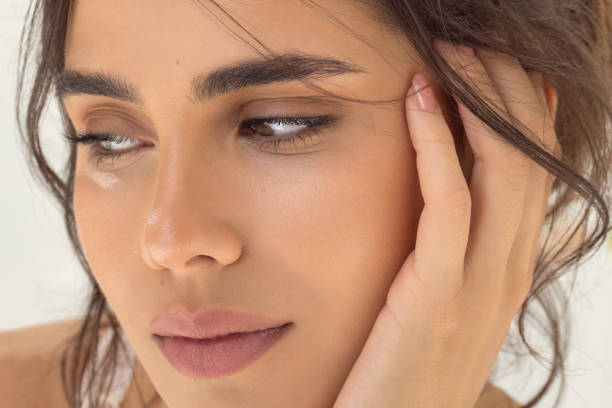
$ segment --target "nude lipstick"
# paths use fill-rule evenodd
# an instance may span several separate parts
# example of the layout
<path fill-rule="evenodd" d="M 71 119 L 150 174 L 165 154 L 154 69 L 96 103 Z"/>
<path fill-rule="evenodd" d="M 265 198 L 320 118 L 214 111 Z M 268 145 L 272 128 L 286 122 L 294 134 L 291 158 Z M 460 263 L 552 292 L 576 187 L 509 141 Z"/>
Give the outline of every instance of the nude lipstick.
<path fill-rule="evenodd" d="M 214 378 L 234 374 L 248 366 L 264 354 L 279 341 L 293 324 L 284 320 L 276 320 L 250 314 L 240 313 L 232 310 L 213 307 L 204 307 L 193 313 L 187 312 L 185 308 L 160 315 L 151 321 L 150 329 L 157 346 L 173 367 L 186 376 L 198 378 Z"/>

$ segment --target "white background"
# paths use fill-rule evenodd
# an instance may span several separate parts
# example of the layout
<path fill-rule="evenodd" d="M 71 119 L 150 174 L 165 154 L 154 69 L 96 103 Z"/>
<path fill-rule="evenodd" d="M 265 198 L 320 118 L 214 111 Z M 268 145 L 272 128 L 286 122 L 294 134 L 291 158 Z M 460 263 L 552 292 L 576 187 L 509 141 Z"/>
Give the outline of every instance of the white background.
<path fill-rule="evenodd" d="M 0 127 L 2 134 L 0 141 L 0 185 L 2 189 L 0 204 L 0 253 L 4 267 L 0 273 L 0 331 L 76 317 L 84 310 L 84 296 L 87 290 L 85 276 L 70 248 L 59 209 L 52 202 L 49 194 L 42 190 L 31 177 L 20 149 L 14 115 L 14 96 L 18 38 L 28 2 L 24 0 L 0 0 Z M 612 408 L 612 257 L 605 247 L 592 260 L 580 269 L 577 288 L 572 298 L 571 318 L 573 341 L 570 351 L 567 374 L 568 390 L 561 408 Z M 534 361 L 493 381 L 523 403 L 541 383 L 545 372 Z M 66 149 L 61 137 L 57 112 L 52 108 L 44 119 L 43 138 L 45 151 L 56 168 L 64 163 Z M 553 400 L 548 397 L 537 406 L 553 407 Z M 547 344 L 535 337 L 534 344 Z M 525 381 L 529 387 L 520 388 Z M 501 366 L 505 360 L 501 359 L 497 364 Z"/>

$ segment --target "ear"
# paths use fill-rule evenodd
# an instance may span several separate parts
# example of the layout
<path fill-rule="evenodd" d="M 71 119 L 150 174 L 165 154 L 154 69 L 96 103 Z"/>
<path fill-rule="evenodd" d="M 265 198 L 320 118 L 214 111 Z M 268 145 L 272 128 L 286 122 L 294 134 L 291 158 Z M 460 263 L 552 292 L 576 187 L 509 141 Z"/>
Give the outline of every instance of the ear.
<path fill-rule="evenodd" d="M 553 124 L 555 122 L 557 110 L 558 102 L 558 95 L 556 90 L 542 77 L 542 86 L 545 93 L 550 116 L 553 120 Z"/>

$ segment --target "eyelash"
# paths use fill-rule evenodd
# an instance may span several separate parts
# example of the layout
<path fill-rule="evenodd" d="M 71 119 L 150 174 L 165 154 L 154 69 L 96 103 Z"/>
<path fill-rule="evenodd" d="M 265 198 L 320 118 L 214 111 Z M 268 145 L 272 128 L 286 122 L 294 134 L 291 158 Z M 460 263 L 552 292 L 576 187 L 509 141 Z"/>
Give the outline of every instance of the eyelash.
<path fill-rule="evenodd" d="M 252 118 L 244 120 L 240 125 L 240 129 L 246 126 L 253 135 L 259 133 L 256 126 L 265 125 L 277 126 L 281 125 L 300 126 L 306 126 L 303 130 L 296 133 L 289 133 L 289 136 L 254 136 L 255 139 L 263 139 L 263 141 L 254 141 L 260 148 L 263 146 L 272 146 L 271 149 L 274 153 L 278 152 L 280 144 L 286 143 L 295 145 L 296 139 L 302 140 L 307 147 L 306 139 L 316 135 L 320 135 L 324 129 L 333 125 L 339 118 L 335 115 L 323 115 L 325 116 L 305 117 L 274 117 Z M 102 147 L 102 143 L 107 142 L 114 142 L 123 143 L 131 140 L 137 141 L 132 137 L 108 133 L 83 133 L 77 132 L 77 137 L 73 137 L 69 135 L 63 135 L 70 143 L 77 144 L 91 145 L 90 152 L 91 157 L 96 158 L 96 167 L 103 159 L 112 163 L 137 149 L 133 148 L 118 152 L 114 152 L 110 149 Z"/>

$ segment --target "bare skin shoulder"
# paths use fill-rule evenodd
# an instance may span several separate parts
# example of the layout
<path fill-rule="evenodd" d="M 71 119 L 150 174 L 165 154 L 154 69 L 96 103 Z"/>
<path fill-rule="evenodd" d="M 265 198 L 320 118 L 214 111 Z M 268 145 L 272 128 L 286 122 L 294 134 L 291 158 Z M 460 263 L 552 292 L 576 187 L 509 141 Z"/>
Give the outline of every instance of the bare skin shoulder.
<path fill-rule="evenodd" d="M 73 319 L 0 332 L 0 406 L 7 406 L 25 408 L 33 407 L 68 408 L 63 392 L 60 371 L 61 354 L 70 336 L 77 331 L 82 319 Z"/>
<path fill-rule="evenodd" d="M 488 382 L 487 382 L 484 387 L 479 399 L 478 399 L 474 408 L 522 408 L 520 404 L 505 393 L 503 390 Z"/>

